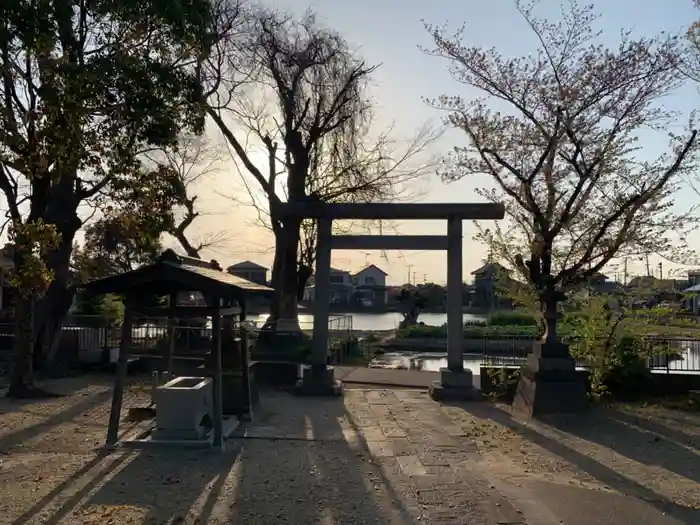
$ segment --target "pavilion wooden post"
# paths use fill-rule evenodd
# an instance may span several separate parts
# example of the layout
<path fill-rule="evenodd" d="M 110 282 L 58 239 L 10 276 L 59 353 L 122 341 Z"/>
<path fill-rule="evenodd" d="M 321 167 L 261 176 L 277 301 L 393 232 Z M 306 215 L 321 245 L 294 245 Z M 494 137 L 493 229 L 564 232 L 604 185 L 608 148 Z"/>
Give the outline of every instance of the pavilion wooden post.
<path fill-rule="evenodd" d="M 221 297 L 216 296 L 212 298 L 212 306 L 214 310 L 212 317 L 212 356 L 214 361 L 213 386 L 213 433 L 214 431 L 213 446 L 223 450 L 224 445 L 223 440 L 223 394 L 222 383 L 223 379 L 222 352 L 222 322 L 220 308 Z"/>
<path fill-rule="evenodd" d="M 173 377 L 174 359 L 173 359 L 176 341 L 175 325 L 177 320 L 174 315 L 170 314 L 168 318 L 168 344 L 164 361 L 164 371 L 169 375 L 165 376 L 169 379 Z M 173 310 L 177 307 L 177 293 L 171 293 L 169 299 L 169 307 Z"/>
<path fill-rule="evenodd" d="M 131 347 L 132 339 L 133 314 L 127 299 L 125 306 L 121 340 L 119 351 L 116 374 L 115 374 L 111 407 L 106 443 L 107 447 L 117 445 L 120 419 L 127 373 L 128 353 Z"/>

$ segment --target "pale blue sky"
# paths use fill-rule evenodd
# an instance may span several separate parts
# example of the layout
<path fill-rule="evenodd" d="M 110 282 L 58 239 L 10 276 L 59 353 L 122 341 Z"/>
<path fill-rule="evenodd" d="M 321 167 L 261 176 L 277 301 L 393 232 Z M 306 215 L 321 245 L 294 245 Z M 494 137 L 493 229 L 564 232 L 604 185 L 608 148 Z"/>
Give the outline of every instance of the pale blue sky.
<path fill-rule="evenodd" d="M 302 0 L 276 0 L 275 7 L 300 14 L 311 6 L 323 22 L 341 32 L 371 64 L 382 64 L 375 76 L 373 95 L 387 124 L 395 120 L 398 129 L 408 135 L 428 120 L 441 116 L 421 102 L 421 98 L 444 94 L 470 94 L 451 79 L 445 62 L 420 52 L 418 45 L 430 46 L 431 40 L 420 19 L 439 25 L 446 22 L 454 29 L 466 22 L 465 35 L 469 43 L 489 47 L 493 46 L 506 55 L 522 55 L 534 48 L 533 36 L 514 7 L 512 0 L 491 0 L 486 2 L 447 0 L 424 2 L 413 0 L 357 0 L 350 2 L 335 0 L 318 0 L 312 3 Z M 603 15 L 600 25 L 606 42 L 613 46 L 618 42 L 620 29 L 627 28 L 638 34 L 653 34 L 662 31 L 676 31 L 692 22 L 698 15 L 690 0 L 649 1 L 607 0 L 597 4 Z M 446 272 L 445 255 L 441 253 L 391 252 L 387 261 L 377 252 L 368 255 L 350 252 L 338 252 L 334 257 L 334 266 L 357 269 L 367 262 L 378 264 L 389 272 L 391 282 L 405 282 L 410 263 L 418 281 L 444 282 Z M 224 221 L 244 237 L 228 249 L 220 250 L 215 256 L 227 262 L 247 258 L 270 264 L 272 256 L 269 239 L 264 233 L 244 225 L 240 218 L 242 212 L 222 209 L 220 214 L 203 219 L 199 229 L 220 226 Z M 487 184 L 487 179 L 471 179 L 447 185 L 434 178 L 425 199 L 431 201 L 475 201 L 474 188 Z M 471 241 L 473 227 L 465 222 L 465 280 L 484 256 L 484 248 Z M 700 98 L 694 89 L 687 89 L 668 100 L 670 105 L 686 113 L 696 106 Z M 402 233 L 443 233 L 443 224 L 423 223 L 399 226 Z M 542 0 L 539 9 L 551 18 L 559 16 L 561 0 Z M 437 146 L 437 152 L 447 152 L 452 142 L 461 139 L 460 134 L 450 133 Z M 686 192 L 678 198 L 688 198 L 680 205 L 689 206 L 696 196 Z M 651 141 L 644 146 L 655 150 L 666 145 Z M 224 184 L 237 184 L 229 176 Z M 642 272 L 642 265 L 633 269 Z"/>

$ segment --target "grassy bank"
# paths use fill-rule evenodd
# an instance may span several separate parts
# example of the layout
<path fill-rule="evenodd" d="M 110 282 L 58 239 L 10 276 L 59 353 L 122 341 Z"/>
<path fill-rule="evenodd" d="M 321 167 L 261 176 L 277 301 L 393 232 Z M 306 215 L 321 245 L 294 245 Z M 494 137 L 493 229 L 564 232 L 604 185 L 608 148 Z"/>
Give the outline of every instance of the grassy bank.
<path fill-rule="evenodd" d="M 465 338 L 536 338 L 541 335 L 540 328 L 535 318 L 528 314 L 517 312 L 501 312 L 492 315 L 487 321 L 465 321 L 463 334 Z M 700 338 L 700 327 L 696 324 L 675 323 L 670 321 L 666 324 L 650 324 L 648 320 L 631 318 L 623 322 L 623 328 L 631 333 L 662 337 L 692 338 Z M 447 337 L 447 326 L 418 325 L 397 331 L 396 337 L 402 339 L 443 339 Z M 562 319 L 558 324 L 558 331 L 562 337 L 573 335 L 574 327 Z"/>

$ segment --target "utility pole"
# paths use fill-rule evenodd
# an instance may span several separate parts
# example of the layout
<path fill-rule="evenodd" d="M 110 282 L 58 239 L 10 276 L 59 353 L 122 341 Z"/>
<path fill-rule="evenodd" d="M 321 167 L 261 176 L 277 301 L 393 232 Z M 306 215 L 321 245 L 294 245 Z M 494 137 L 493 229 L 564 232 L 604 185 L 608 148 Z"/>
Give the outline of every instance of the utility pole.
<path fill-rule="evenodd" d="M 629 258 L 625 257 L 624 262 L 623 285 L 627 286 L 628 274 L 628 259 Z"/>
<path fill-rule="evenodd" d="M 423 275 L 423 283 L 426 284 L 427 284 L 427 275 L 425 272 Z"/>
<path fill-rule="evenodd" d="M 663 279 L 663 263 L 661 262 L 658 263 L 659 273 L 659 279 Z"/>
<path fill-rule="evenodd" d="M 408 284 L 410 287 L 411 283 L 411 273 L 412 267 L 415 265 L 411 264 L 409 264 L 407 265 L 408 271 Z"/>
<path fill-rule="evenodd" d="M 646 271 L 647 272 L 646 275 L 648 276 L 652 276 L 649 259 L 648 253 L 645 257 Z"/>

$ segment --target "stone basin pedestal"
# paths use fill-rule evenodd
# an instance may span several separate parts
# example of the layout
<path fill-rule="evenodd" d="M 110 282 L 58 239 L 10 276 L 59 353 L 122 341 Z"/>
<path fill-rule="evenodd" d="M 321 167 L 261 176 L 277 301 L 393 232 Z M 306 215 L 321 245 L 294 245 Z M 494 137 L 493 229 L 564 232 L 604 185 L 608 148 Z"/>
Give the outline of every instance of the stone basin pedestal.
<path fill-rule="evenodd" d="M 153 438 L 160 440 L 200 440 L 205 439 L 213 423 L 213 382 L 211 378 L 201 377 L 178 377 L 156 388 L 154 394 L 154 399 L 156 407 L 156 428 L 153 433 Z"/>

